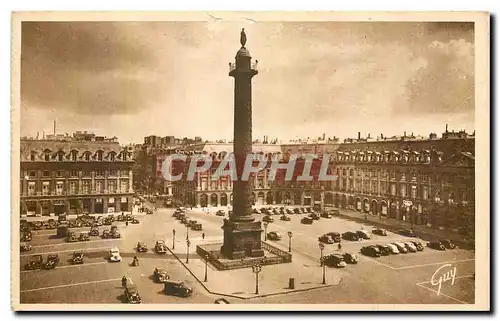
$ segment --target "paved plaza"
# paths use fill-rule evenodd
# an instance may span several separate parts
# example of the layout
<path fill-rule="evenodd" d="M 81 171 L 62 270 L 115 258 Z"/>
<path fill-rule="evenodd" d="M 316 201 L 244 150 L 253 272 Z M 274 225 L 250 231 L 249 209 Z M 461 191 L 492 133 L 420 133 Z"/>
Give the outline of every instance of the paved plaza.
<path fill-rule="evenodd" d="M 282 235 L 282 240 L 266 242 L 288 252 L 289 240 L 286 232 L 292 231 L 292 263 L 263 266 L 259 276 L 259 294 L 255 293 L 255 275 L 250 268 L 225 271 L 219 271 L 207 264 L 207 279 L 205 283 L 205 261 L 196 254 L 196 245 L 222 242 L 222 217 L 216 216 L 214 208 L 208 213 L 199 209 L 188 210 L 187 216 L 203 225 L 203 231 L 190 231 L 172 216 L 174 209 L 158 209 L 153 215 L 137 215 L 141 224 L 125 226 L 123 222 L 116 222 L 123 238 L 114 240 L 95 237 L 86 242 L 69 243 L 54 237 L 55 230 L 33 231 L 32 251 L 21 254 L 21 268 L 33 254 L 58 254 L 61 259 L 60 265 L 51 270 L 20 271 L 21 303 L 121 303 L 124 299 L 120 279 L 125 276 L 138 287 L 144 303 L 213 303 L 215 299 L 224 297 L 232 303 L 340 303 L 419 304 L 466 304 L 474 302 L 474 252 L 457 248 L 441 252 L 427 248 L 422 252 L 373 258 L 360 255 L 360 262 L 340 269 L 325 267 L 325 285 L 322 284 L 322 268 L 319 263 L 320 253 L 318 237 L 327 232 L 336 232 L 354 231 L 360 229 L 370 230 L 373 226 L 342 218 L 322 218 L 311 225 L 300 224 L 303 214 L 290 215 L 292 221 L 281 221 L 277 215 L 274 222 L 269 224 L 266 232 L 275 231 Z M 152 275 L 155 267 L 166 267 L 171 279 L 187 281 L 194 288 L 194 295 L 188 298 L 180 298 L 163 294 L 163 284 L 154 283 Z M 411 239 L 389 232 L 388 236 L 373 236 L 371 240 L 356 242 L 342 241 L 342 252 L 359 253 L 361 247 L 368 244 L 378 244 Z M 436 287 L 430 279 L 438 267 L 448 263 L 457 268 L 455 284 L 444 283 L 438 296 Z M 105 257 L 111 246 L 119 246 L 123 259 L 122 263 L 109 263 Z M 85 262 L 81 265 L 72 265 L 67 261 L 75 250 L 84 250 Z M 154 253 L 155 240 L 165 240 L 172 252 L 161 254 Z M 137 254 L 135 248 L 138 241 L 145 242 L 149 248 L 148 253 Z M 339 252 L 336 244 L 325 245 L 324 255 Z M 140 258 L 140 267 L 129 266 L 135 254 Z M 191 243 L 188 264 L 186 241 L 188 235 Z M 295 278 L 295 290 L 288 287 L 290 278 Z M 81 227 L 77 232 L 89 230 Z M 176 230 L 175 241 L 172 232 Z"/>

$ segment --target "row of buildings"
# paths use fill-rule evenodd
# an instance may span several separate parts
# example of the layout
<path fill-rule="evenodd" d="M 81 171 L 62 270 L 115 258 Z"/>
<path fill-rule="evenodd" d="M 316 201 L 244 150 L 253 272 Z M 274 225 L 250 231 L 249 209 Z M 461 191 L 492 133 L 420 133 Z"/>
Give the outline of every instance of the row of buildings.
<path fill-rule="evenodd" d="M 276 180 L 269 180 L 269 165 L 253 177 L 253 204 L 258 205 L 279 204 L 313 206 L 319 208 L 335 207 L 352 209 L 371 215 L 393 218 L 417 224 L 474 230 L 475 177 L 474 136 L 463 131 L 456 132 L 446 130 L 439 138 L 435 133 L 424 138 L 404 134 L 398 137 L 359 137 L 339 142 L 338 137 L 313 141 L 298 141 L 280 145 L 277 140 L 264 139 L 253 143 L 253 152 L 262 158 L 287 162 L 290 155 L 316 154 L 319 158 L 328 157 L 328 173 L 337 175 L 336 181 L 319 181 L 315 172 L 313 181 L 297 181 L 296 177 L 301 174 L 301 160 L 299 159 L 291 181 L 284 180 L 284 172 L 278 172 Z M 100 213 L 131 211 L 133 191 L 165 195 L 175 202 L 190 206 L 211 207 L 230 205 L 232 200 L 232 181 L 226 176 L 212 181 L 211 176 L 224 156 L 232 152 L 232 142 L 205 142 L 199 137 L 192 139 L 184 138 L 149 136 L 144 139 L 144 144 L 124 147 L 114 138 L 109 139 L 84 132 L 68 135 L 21 140 L 21 173 L 20 180 L 21 202 L 21 215 L 45 215 L 65 213 Z M 196 175 L 193 181 L 182 180 L 175 182 L 164 181 L 161 172 L 163 160 L 172 153 L 185 153 L 189 157 L 193 155 L 210 155 L 214 161 L 211 168 Z M 177 171 L 186 171 L 188 167 L 176 165 Z"/>

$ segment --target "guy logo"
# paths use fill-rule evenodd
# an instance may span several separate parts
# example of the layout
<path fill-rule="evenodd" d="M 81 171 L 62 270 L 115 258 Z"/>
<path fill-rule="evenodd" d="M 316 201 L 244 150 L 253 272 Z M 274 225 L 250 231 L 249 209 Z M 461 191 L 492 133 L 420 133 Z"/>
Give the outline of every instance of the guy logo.
<path fill-rule="evenodd" d="M 452 268 L 452 264 L 445 264 L 437 269 L 432 276 L 431 280 L 431 284 L 435 286 L 436 285 L 438 285 L 437 295 L 441 295 L 440 294 L 441 287 L 443 283 L 451 280 L 451 285 L 455 285 L 454 284 L 456 273 L 456 267 Z M 450 269 L 444 273 L 444 269 L 449 267 Z"/>

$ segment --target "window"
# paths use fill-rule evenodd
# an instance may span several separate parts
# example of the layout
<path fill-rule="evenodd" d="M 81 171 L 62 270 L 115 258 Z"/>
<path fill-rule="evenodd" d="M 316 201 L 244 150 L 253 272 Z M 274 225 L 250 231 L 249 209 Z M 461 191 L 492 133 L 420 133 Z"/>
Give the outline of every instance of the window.
<path fill-rule="evenodd" d="M 61 161 L 61 163 L 64 159 L 64 153 L 63 152 L 59 152 L 58 155 L 58 161 Z"/>
<path fill-rule="evenodd" d="M 401 184 L 400 187 L 400 196 L 402 197 L 406 197 L 407 193 L 407 191 L 406 184 Z"/>
<path fill-rule="evenodd" d="M 71 170 L 70 175 L 72 177 L 78 177 L 79 175 L 78 170 Z"/>
<path fill-rule="evenodd" d="M 108 192 L 111 193 L 116 193 L 116 182 L 115 180 L 111 180 L 109 181 L 108 182 Z"/>
<path fill-rule="evenodd" d="M 35 182 L 29 182 L 28 185 L 28 196 L 33 196 L 36 194 L 36 190 L 35 186 L 36 188 Z"/>
<path fill-rule="evenodd" d="M 103 193 L 104 191 L 104 181 L 102 180 L 97 180 L 95 184 L 96 184 L 95 189 L 97 193 Z"/>
<path fill-rule="evenodd" d="M 35 157 L 36 157 L 34 153 L 33 152 L 30 156 L 30 160 L 33 161 L 35 161 Z"/>
<path fill-rule="evenodd" d="M 117 170 L 115 169 L 111 169 L 110 171 L 109 169 L 109 173 L 108 176 L 111 177 L 116 177 L 117 175 Z"/>
<path fill-rule="evenodd" d="M 49 195 L 50 182 L 43 182 L 42 189 L 42 195 Z"/>
<path fill-rule="evenodd" d="M 57 172 L 56 170 L 56 177 L 62 177 L 63 175 L 62 171 L 58 170 Z"/>
<path fill-rule="evenodd" d="M 428 187 L 426 186 L 422 186 L 422 198 L 425 200 L 429 199 L 428 198 Z"/>
<path fill-rule="evenodd" d="M 34 178 L 36 177 L 36 171 L 29 171 L 29 178 L 33 179 Z"/>
<path fill-rule="evenodd" d="M 417 197 L 417 186 L 413 185 L 411 187 L 411 197 L 412 199 L 416 199 Z"/>
<path fill-rule="evenodd" d="M 110 161 L 115 161 L 116 155 L 116 153 L 115 152 L 111 152 L 109 156 Z"/>
<path fill-rule="evenodd" d="M 72 151 L 71 154 L 71 160 L 73 161 L 77 161 L 77 156 L 78 152 L 76 151 Z"/>
<path fill-rule="evenodd" d="M 43 172 L 43 177 L 49 177 L 50 176 L 50 172 L 46 170 L 44 171 Z"/>
<path fill-rule="evenodd" d="M 396 196 L 396 185 L 394 184 L 389 185 L 391 186 L 391 194 L 392 196 Z"/>
<path fill-rule="evenodd" d="M 98 161 L 102 161 L 103 159 L 103 152 L 101 151 L 97 151 L 96 156 L 97 154 L 97 159 Z"/>
<path fill-rule="evenodd" d="M 84 156 L 85 161 L 90 161 L 90 152 L 86 152 L 85 151 Z"/>
<path fill-rule="evenodd" d="M 72 180 L 69 184 L 69 189 L 71 194 L 77 194 L 77 182 L 73 181 Z"/>
<path fill-rule="evenodd" d="M 87 170 L 85 171 L 83 171 L 82 174 L 83 177 L 91 177 L 91 172 Z"/>
<path fill-rule="evenodd" d="M 123 152 L 122 155 L 123 160 L 126 161 L 128 157 L 128 153 L 127 152 Z"/>
<path fill-rule="evenodd" d="M 354 170 L 352 169 L 349 170 L 349 175 L 352 176 L 354 176 Z"/>
<path fill-rule="evenodd" d="M 120 176 L 123 177 L 128 177 L 129 175 L 129 171 L 127 170 L 121 170 L 121 172 Z"/>
<path fill-rule="evenodd" d="M 50 162 L 50 154 L 49 153 L 45 153 L 44 158 L 44 160 L 48 162 L 49 160 Z"/>
<path fill-rule="evenodd" d="M 58 181 L 56 184 L 56 195 L 62 195 L 63 193 L 63 183 L 62 181 Z"/>
<path fill-rule="evenodd" d="M 129 189 L 129 184 L 128 180 L 121 180 L 120 183 L 120 192 L 123 193 L 127 193 Z"/>
<path fill-rule="evenodd" d="M 82 181 L 82 193 L 85 194 L 89 194 L 90 192 L 90 181 Z"/>
<path fill-rule="evenodd" d="M 105 171 L 100 169 L 96 170 L 95 171 L 95 176 L 98 177 L 105 177 Z"/>

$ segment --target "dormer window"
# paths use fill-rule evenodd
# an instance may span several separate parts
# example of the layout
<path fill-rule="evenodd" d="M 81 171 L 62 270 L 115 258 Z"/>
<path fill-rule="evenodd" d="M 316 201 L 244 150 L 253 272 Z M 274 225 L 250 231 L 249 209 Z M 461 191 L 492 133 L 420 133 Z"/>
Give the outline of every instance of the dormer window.
<path fill-rule="evenodd" d="M 71 151 L 71 160 L 73 161 L 77 161 L 77 157 L 78 153 L 76 150 L 72 150 L 74 151 Z"/>
<path fill-rule="evenodd" d="M 44 160 L 47 162 L 50 161 L 50 155 L 47 151 L 44 156 Z"/>
<path fill-rule="evenodd" d="M 97 154 L 97 159 L 98 161 L 102 161 L 103 159 L 103 152 L 101 151 L 97 151 L 96 156 Z"/>
<path fill-rule="evenodd" d="M 90 155 L 91 153 L 87 151 L 87 152 L 84 153 L 84 160 L 86 161 L 90 161 Z"/>
<path fill-rule="evenodd" d="M 30 156 L 30 160 L 33 161 L 37 160 L 36 159 L 36 155 L 33 151 Z"/>
<path fill-rule="evenodd" d="M 115 152 L 111 152 L 109 155 L 110 162 L 111 161 L 115 161 L 116 155 L 116 153 Z"/>
<path fill-rule="evenodd" d="M 61 162 L 64 161 L 64 152 L 60 151 L 59 152 L 57 156 L 58 160 L 59 161 Z"/>

